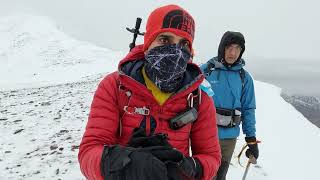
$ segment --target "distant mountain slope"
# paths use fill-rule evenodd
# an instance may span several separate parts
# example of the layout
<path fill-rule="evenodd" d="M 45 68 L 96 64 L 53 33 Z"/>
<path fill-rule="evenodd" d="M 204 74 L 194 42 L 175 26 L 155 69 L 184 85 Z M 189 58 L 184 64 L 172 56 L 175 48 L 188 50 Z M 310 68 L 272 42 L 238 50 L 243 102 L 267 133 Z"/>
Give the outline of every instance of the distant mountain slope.
<path fill-rule="evenodd" d="M 317 98 L 312 96 L 294 95 L 291 96 L 283 93 L 281 95 L 285 100 L 291 104 L 299 111 L 309 120 L 318 127 L 320 128 L 320 100 Z"/>

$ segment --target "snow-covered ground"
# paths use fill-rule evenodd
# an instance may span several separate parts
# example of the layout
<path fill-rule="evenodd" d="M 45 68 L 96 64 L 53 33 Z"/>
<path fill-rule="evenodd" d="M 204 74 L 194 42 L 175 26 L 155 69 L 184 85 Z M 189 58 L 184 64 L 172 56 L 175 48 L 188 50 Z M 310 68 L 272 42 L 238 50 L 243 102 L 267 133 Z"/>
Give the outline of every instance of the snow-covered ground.
<path fill-rule="evenodd" d="M 0 132 L 1 136 L 0 145 L 0 179 L 79 179 L 83 179 L 80 172 L 77 159 L 78 148 L 85 126 L 89 108 L 94 90 L 97 83 L 101 76 L 81 82 L 51 86 L 40 88 L 5 91 L 0 92 L 1 105 L 0 106 Z"/>
<path fill-rule="evenodd" d="M 77 160 L 78 147 L 85 127 L 92 97 L 98 83 L 105 74 L 115 70 L 117 65 L 123 54 L 94 46 L 88 43 L 80 42 L 69 37 L 63 33 L 47 18 L 23 15 L 8 17 L 0 19 L 0 148 L 0 179 L 84 179 L 80 172 Z M 250 167 L 247 180 L 280 180 L 284 179 L 297 180 L 304 179 L 317 180 L 320 176 L 318 170 L 320 159 L 320 130 L 313 125 L 289 104 L 280 97 L 281 89 L 266 83 L 255 81 L 257 104 L 257 135 L 262 142 L 260 146 L 260 157 L 257 165 Z M 228 174 L 229 179 L 241 179 L 244 170 L 234 157 Z M 236 148 L 235 155 L 239 152 L 244 142 L 241 136 Z M 245 157 L 240 160 L 245 165 Z"/>
<path fill-rule="evenodd" d="M 290 104 L 280 97 L 281 89 L 272 85 L 263 82 L 255 81 L 256 96 L 257 102 L 256 119 L 257 117 L 257 138 L 263 142 L 259 144 L 260 156 L 258 160 L 258 165 L 250 169 L 247 179 L 258 180 L 276 180 L 287 179 L 294 180 L 305 179 L 316 180 L 320 178 L 319 168 L 320 156 L 320 130 L 308 120 Z M 235 157 L 232 162 L 234 166 L 231 166 L 229 176 L 231 180 L 238 179 L 244 173 L 244 168 L 240 167 Z M 238 138 L 241 140 L 237 145 L 236 152 L 238 154 L 244 143 L 243 138 Z M 242 160 L 244 166 L 246 164 L 245 160 Z"/>

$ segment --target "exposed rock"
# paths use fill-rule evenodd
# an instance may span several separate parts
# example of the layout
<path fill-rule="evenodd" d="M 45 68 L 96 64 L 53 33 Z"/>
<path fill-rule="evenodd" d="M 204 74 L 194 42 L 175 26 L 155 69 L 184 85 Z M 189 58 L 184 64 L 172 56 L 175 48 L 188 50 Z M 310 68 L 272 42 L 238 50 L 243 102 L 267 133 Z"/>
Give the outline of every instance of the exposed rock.
<path fill-rule="evenodd" d="M 56 145 L 51 145 L 50 148 L 50 150 L 54 150 L 58 148 L 58 146 Z"/>
<path fill-rule="evenodd" d="M 320 128 L 320 100 L 317 98 L 312 96 L 294 95 L 291 96 L 283 93 L 281 95 L 283 99 L 289 103 L 293 106 L 300 112 L 310 121 L 318 127 Z"/>
<path fill-rule="evenodd" d="M 25 129 L 20 129 L 18 130 L 17 130 L 13 133 L 16 134 L 17 134 L 23 131 Z"/>
<path fill-rule="evenodd" d="M 72 145 L 71 150 L 73 151 L 77 149 L 79 149 L 79 145 Z"/>

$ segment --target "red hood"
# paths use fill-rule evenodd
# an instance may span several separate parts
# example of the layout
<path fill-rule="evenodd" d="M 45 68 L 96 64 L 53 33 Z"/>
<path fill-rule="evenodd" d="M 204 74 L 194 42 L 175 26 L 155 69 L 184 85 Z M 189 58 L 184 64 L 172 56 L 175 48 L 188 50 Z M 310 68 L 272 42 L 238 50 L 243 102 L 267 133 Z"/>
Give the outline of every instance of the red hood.
<path fill-rule="evenodd" d="M 138 45 L 133 48 L 119 63 L 118 65 L 118 69 L 120 69 L 121 66 L 125 63 L 130 61 L 134 61 L 138 59 L 144 59 L 144 55 L 145 57 L 143 50 L 143 43 L 142 45 Z"/>

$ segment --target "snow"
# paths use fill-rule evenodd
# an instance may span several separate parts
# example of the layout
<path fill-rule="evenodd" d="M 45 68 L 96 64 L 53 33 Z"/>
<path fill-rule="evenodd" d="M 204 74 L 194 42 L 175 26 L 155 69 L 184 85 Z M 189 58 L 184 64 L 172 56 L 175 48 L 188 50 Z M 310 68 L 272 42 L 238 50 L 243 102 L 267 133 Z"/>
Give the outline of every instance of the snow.
<path fill-rule="evenodd" d="M 96 73 L 105 73 L 116 68 L 118 60 L 125 54 L 122 52 L 114 52 L 110 50 L 92 45 L 86 42 L 82 42 L 69 37 L 58 29 L 59 28 L 46 17 L 26 15 L 17 15 L 15 16 L 5 17 L 0 19 L 0 37 L 1 41 L 0 46 L 0 76 L 5 78 L 0 78 L 0 90 L 8 89 L 44 86 L 61 83 L 73 82 L 81 80 Z"/>
<path fill-rule="evenodd" d="M 116 52 L 87 43 L 78 41 L 61 32 L 57 26 L 48 18 L 28 15 L 17 15 L 0 19 L 0 137 L 0 179 L 84 179 L 80 171 L 77 159 L 78 147 L 87 122 L 87 118 L 93 94 L 99 82 L 106 74 L 115 70 L 120 59 L 124 56 L 124 52 Z M 255 81 L 257 105 L 257 138 L 263 142 L 259 144 L 260 154 L 257 165 L 251 166 L 248 175 L 247 180 L 308 179 L 319 179 L 318 166 L 320 159 L 320 131 L 289 104 L 280 97 L 281 89 L 270 84 Z M 241 179 L 245 168 L 239 165 L 236 158 L 233 157 L 228 176 L 229 179 Z M 237 144 L 235 155 L 239 152 L 244 143 L 242 135 Z M 242 156 L 241 161 L 244 166 L 247 160 Z"/>
<path fill-rule="evenodd" d="M 320 153 L 320 132 L 318 128 L 312 124 L 300 113 L 292 106 L 282 99 L 280 95 L 281 89 L 275 86 L 263 82 L 255 81 L 256 96 L 257 102 L 257 109 L 256 113 L 257 123 L 257 138 L 263 142 L 259 145 L 260 155 L 257 167 L 250 169 L 247 179 L 271 180 L 282 179 L 317 179 L 319 176 L 318 170 L 320 158 L 319 151 Z M 243 174 L 244 170 L 237 164 L 236 157 L 233 161 L 234 166 L 231 166 L 229 175 L 230 179 L 237 179 Z M 242 145 L 244 144 L 243 137 L 239 137 L 241 141 L 237 143 L 237 149 L 236 153 L 239 153 Z M 242 160 L 244 166 L 246 164 L 245 160 Z"/>

